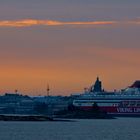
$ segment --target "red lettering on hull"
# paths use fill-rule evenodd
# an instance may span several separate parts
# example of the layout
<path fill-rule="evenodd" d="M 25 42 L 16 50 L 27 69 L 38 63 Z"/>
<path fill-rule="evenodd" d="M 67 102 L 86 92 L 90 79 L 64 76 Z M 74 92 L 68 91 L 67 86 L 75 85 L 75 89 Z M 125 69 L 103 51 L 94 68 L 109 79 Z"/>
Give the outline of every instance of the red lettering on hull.
<path fill-rule="evenodd" d="M 109 113 L 118 114 L 139 114 L 140 116 L 140 107 L 100 107 L 99 106 L 100 110 L 105 111 Z M 93 107 L 91 106 L 82 106 L 81 108 L 88 110 L 93 109 Z"/>

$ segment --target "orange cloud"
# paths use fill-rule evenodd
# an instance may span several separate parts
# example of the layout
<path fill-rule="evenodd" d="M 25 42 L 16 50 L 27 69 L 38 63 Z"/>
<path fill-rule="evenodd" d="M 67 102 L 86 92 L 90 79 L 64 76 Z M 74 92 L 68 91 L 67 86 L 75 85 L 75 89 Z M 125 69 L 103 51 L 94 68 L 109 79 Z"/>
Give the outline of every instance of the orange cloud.
<path fill-rule="evenodd" d="M 91 21 L 87 22 L 89 21 L 85 22 L 66 22 L 52 21 L 48 21 L 47 20 L 46 25 L 51 25 L 49 26 L 56 25 L 102 25 L 113 24 L 117 23 L 114 21 Z"/>
<path fill-rule="evenodd" d="M 121 25 L 125 24 L 130 25 L 139 25 L 140 23 L 140 18 L 139 18 L 132 20 L 116 21 L 106 21 L 108 20 L 104 21 L 73 21 L 67 22 L 63 21 L 49 20 L 43 20 L 31 19 L 15 20 L 0 20 L 0 27 L 22 27 L 37 26 L 74 26 L 72 25 L 76 26 L 80 26 L 95 25 L 99 26 L 100 25 Z"/>
<path fill-rule="evenodd" d="M 0 21 L 0 26 L 7 27 L 24 27 L 29 26 L 38 25 L 39 24 L 37 20 L 27 19 L 29 20 L 25 20 L 11 21 L 7 20 L 3 21 Z"/>
<path fill-rule="evenodd" d="M 110 25 L 118 23 L 115 21 L 87 21 L 83 22 L 79 21 L 67 22 L 60 21 L 50 20 L 42 20 L 30 19 L 26 19 L 24 20 L 6 20 L 2 21 L 1 19 L 0 24 L 0 26 L 3 27 L 25 27 L 38 25 L 51 26 L 58 26 L 62 25 L 60 26 L 69 25 Z"/>

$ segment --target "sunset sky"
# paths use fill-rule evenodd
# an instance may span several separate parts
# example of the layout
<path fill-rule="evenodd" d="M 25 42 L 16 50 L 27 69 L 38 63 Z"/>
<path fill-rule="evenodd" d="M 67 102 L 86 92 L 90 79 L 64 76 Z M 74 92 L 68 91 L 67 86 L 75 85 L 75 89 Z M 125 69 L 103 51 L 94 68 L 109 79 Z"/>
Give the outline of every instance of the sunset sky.
<path fill-rule="evenodd" d="M 49 84 L 51 91 L 51 95 L 69 95 L 73 93 L 83 92 L 83 89 L 93 84 L 98 75 L 103 82 L 103 86 L 106 90 L 121 89 L 127 87 L 136 80 L 140 80 L 140 0 L 1 0 L 0 3 L 0 93 L 2 94 L 6 92 L 13 92 L 16 88 L 21 94 L 36 95 L 45 95 L 46 93 L 47 84 Z"/>

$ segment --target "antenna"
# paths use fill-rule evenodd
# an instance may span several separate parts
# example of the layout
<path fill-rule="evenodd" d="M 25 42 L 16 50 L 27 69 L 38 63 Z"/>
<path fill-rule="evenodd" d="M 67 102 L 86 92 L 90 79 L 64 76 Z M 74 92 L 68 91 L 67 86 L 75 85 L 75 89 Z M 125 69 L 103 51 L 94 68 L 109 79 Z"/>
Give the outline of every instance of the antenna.
<path fill-rule="evenodd" d="M 18 92 L 17 88 L 16 90 L 15 88 L 15 94 L 19 93 Z"/>
<path fill-rule="evenodd" d="M 47 96 L 49 96 L 50 92 L 49 83 L 47 86 Z"/>

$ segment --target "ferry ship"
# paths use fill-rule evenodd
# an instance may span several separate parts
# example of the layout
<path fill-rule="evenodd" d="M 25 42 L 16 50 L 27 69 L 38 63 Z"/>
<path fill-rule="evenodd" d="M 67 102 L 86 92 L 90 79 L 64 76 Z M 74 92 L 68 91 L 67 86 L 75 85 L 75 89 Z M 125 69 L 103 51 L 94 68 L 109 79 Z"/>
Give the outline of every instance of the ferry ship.
<path fill-rule="evenodd" d="M 102 89 L 102 83 L 97 76 L 97 79 L 94 85 L 89 88 L 89 90 L 86 89 L 84 94 L 79 95 L 79 97 L 73 100 L 73 104 L 74 106 L 79 108 L 88 110 L 93 109 L 95 104 L 99 107 L 100 110 L 116 116 L 140 116 L 140 81 L 136 81 L 130 86 L 120 91 L 107 92 Z"/>

